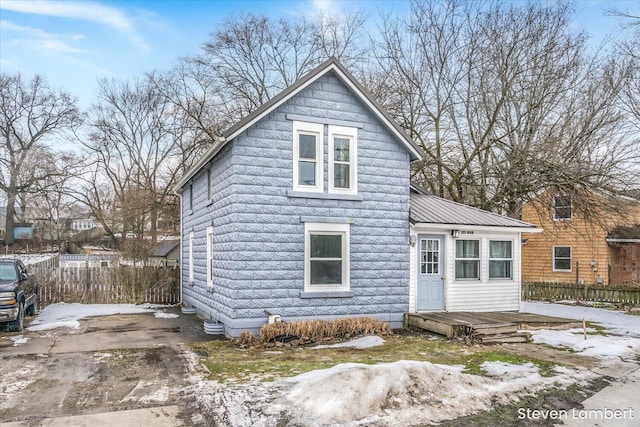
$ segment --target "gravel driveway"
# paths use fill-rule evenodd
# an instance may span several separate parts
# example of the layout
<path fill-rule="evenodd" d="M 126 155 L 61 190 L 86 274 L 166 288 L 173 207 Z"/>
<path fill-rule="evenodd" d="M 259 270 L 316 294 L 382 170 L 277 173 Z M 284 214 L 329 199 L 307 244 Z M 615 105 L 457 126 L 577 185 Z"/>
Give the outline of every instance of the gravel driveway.
<path fill-rule="evenodd" d="M 79 329 L 61 328 L 38 332 L 25 331 L 21 334 L 0 332 L 0 425 L 88 426 L 105 425 L 172 426 L 191 425 L 192 414 L 189 408 L 189 373 L 193 369 L 185 343 L 213 339 L 204 333 L 201 320 L 193 316 L 183 316 L 177 308 L 164 309 L 169 316 L 157 318 L 152 313 L 104 316 L 81 320 Z"/>

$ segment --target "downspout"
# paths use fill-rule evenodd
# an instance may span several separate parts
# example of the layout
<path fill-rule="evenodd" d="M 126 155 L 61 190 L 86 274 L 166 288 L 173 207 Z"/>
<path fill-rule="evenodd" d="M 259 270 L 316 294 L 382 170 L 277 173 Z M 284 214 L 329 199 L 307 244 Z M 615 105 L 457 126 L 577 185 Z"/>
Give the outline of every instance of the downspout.
<path fill-rule="evenodd" d="M 179 223 L 180 231 L 180 245 L 179 243 L 180 251 L 180 260 L 179 269 L 180 267 L 179 275 L 180 291 L 178 305 L 182 307 L 183 301 L 183 270 L 184 266 L 183 247 L 183 203 L 183 199 L 181 194 L 174 190 L 174 193 L 179 197 L 180 205 L 180 225 Z"/>

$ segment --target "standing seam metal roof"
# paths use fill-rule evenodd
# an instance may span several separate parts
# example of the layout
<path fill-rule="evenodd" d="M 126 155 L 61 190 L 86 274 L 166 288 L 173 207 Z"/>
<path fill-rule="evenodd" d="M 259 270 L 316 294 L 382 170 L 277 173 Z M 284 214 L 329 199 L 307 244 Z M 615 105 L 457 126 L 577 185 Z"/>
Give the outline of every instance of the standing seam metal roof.
<path fill-rule="evenodd" d="M 432 195 L 428 195 L 410 194 L 410 221 L 413 223 L 442 224 L 482 226 L 537 228 L 532 224 L 511 218 L 452 201 Z"/>

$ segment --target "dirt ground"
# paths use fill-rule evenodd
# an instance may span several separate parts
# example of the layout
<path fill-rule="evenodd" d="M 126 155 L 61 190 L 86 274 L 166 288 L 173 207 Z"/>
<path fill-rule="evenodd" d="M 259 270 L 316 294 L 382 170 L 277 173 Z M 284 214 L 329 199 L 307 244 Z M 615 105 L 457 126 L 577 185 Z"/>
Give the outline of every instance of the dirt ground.
<path fill-rule="evenodd" d="M 20 334 L 0 332 L 0 426 L 9 427 L 26 425 L 61 426 L 131 425 L 161 427 L 166 426 L 206 426 L 216 418 L 198 405 L 194 395 L 199 392 L 194 382 L 197 359 L 186 347 L 186 343 L 215 339 L 203 332 L 201 320 L 193 316 L 182 316 L 177 307 L 166 311 L 180 316 L 173 318 L 156 318 L 153 314 L 113 315 L 82 320 L 78 329 L 63 328 L 38 332 L 25 332 L 21 334 L 28 342 L 15 345 L 14 341 Z M 580 402 L 608 384 L 605 378 L 593 382 L 588 389 L 556 389 L 531 397 L 531 401 L 496 408 L 492 411 L 443 423 L 452 426 L 481 425 L 512 426 L 515 412 L 521 406 L 552 408 L 580 407 Z M 593 367 L 597 360 L 531 344 L 505 345 L 503 349 L 567 365 Z M 550 425 L 534 423 L 528 425 Z"/>
<path fill-rule="evenodd" d="M 65 417 L 160 407 L 166 405 L 178 406 L 181 410 L 173 411 L 168 425 L 192 425 L 183 393 L 189 382 L 190 365 L 185 355 L 184 343 L 213 339 L 202 331 L 202 321 L 192 316 L 181 316 L 177 318 L 156 318 L 151 314 L 117 315 L 83 320 L 78 330 L 63 328 L 47 331 L 22 333 L 28 340 L 25 344 L 14 345 L 15 334 L 0 332 L 0 422 L 26 422 L 31 425 L 48 418 Z M 177 314 L 179 309 L 171 309 Z"/>

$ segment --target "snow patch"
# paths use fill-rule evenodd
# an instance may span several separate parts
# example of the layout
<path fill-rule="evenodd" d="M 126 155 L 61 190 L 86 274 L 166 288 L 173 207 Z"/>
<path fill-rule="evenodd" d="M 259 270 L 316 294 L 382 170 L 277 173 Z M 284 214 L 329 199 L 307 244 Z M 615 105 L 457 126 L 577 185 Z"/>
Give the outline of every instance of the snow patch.
<path fill-rule="evenodd" d="M 154 312 L 154 316 L 157 318 L 164 318 L 166 319 L 177 318 L 181 317 L 178 314 L 162 312 L 156 312 L 158 311 Z"/>
<path fill-rule="evenodd" d="M 25 344 L 28 342 L 29 338 L 23 336 L 23 335 L 20 335 L 8 338 L 14 342 L 13 346 L 17 346 L 20 345 Z"/>
<path fill-rule="evenodd" d="M 524 312 L 582 320 L 600 324 L 604 329 L 606 336 L 600 335 L 587 335 L 587 339 L 584 338 L 583 329 L 555 330 L 534 330 L 528 331 L 532 336 L 533 342 L 568 348 L 577 353 L 607 360 L 617 358 L 632 357 L 640 353 L 640 316 L 629 315 L 623 312 L 598 308 L 534 302 L 522 302 L 522 311 Z M 593 330 L 589 328 L 588 332 Z"/>
<path fill-rule="evenodd" d="M 378 346 L 383 345 L 385 341 L 381 337 L 377 336 L 367 336 L 345 342 L 329 345 L 320 345 L 313 347 L 314 349 L 333 348 L 348 348 L 365 349 Z"/>
<path fill-rule="evenodd" d="M 105 316 L 119 314 L 128 314 L 151 313 L 152 309 L 132 304 L 77 304 L 58 303 L 47 306 L 40 313 L 27 329 L 30 331 L 39 331 L 65 327 L 75 329 L 79 328 L 79 320 L 90 317 Z"/>

